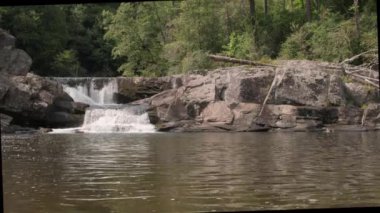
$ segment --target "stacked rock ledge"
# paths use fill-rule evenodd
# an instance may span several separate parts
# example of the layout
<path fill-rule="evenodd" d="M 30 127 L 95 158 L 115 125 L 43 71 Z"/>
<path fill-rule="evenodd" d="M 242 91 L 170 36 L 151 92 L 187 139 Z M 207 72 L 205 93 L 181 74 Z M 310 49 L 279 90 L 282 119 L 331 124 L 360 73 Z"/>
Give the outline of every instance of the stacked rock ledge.
<path fill-rule="evenodd" d="M 344 74 L 340 65 L 331 63 L 302 60 L 284 61 L 276 68 L 240 66 L 217 69 L 209 72 L 205 75 L 198 75 L 192 74 L 180 76 L 181 85 L 161 92 L 140 102 L 150 105 L 149 116 L 159 131 L 191 132 L 198 131 L 237 131 L 241 132 L 264 131 L 366 131 L 378 129 L 380 122 L 380 107 L 378 90 L 358 82 L 345 82 Z M 270 90 L 274 78 L 280 79 L 274 87 Z M 269 91 L 271 91 L 265 106 L 263 103 Z"/>
<path fill-rule="evenodd" d="M 31 57 L 24 51 L 15 47 L 16 38 L 4 30 L 0 29 L 0 103 L 1 129 L 2 133 L 35 132 L 38 127 L 44 132 L 48 131 L 48 128 L 61 127 L 69 127 L 81 125 L 83 118 L 84 109 L 86 106 L 80 103 L 75 103 L 63 90 L 62 86 L 56 81 L 36 75 L 30 72 L 32 61 Z"/>

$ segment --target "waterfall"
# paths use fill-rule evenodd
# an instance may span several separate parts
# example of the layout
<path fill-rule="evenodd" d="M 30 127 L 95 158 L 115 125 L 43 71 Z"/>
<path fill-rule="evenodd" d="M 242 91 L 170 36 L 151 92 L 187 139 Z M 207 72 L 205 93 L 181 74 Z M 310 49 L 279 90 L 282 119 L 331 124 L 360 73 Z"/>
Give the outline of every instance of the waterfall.
<path fill-rule="evenodd" d="M 90 105 L 95 105 L 114 104 L 116 103 L 114 99 L 114 94 L 118 92 L 117 78 L 53 78 L 58 81 L 63 85 L 64 91 L 70 95 L 76 102 L 81 102 L 86 103 Z"/>
<path fill-rule="evenodd" d="M 81 102 L 91 105 L 86 110 L 82 127 L 61 129 L 53 129 L 52 133 L 73 133 L 77 132 L 90 133 L 148 133 L 155 132 L 155 127 L 150 123 L 148 115 L 144 106 L 123 104 L 117 104 L 114 98 L 114 94 L 118 92 L 117 78 L 53 78 L 62 84 L 65 92 L 72 97 L 75 102 Z"/>
<path fill-rule="evenodd" d="M 140 133 L 154 132 L 154 126 L 150 123 L 148 115 L 140 106 L 128 106 L 124 105 L 117 108 L 91 108 L 86 111 L 84 122 L 82 129 L 85 132 L 94 132 L 92 133 L 103 132 L 109 133 L 116 132 Z"/>

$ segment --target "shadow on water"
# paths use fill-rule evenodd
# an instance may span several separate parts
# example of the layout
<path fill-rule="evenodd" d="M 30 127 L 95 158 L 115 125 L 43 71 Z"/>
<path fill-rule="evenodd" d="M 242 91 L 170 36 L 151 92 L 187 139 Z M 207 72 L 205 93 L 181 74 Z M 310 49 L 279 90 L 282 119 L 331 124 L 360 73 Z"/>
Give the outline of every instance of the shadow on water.
<path fill-rule="evenodd" d="M 6 212 L 154 212 L 250 210 L 341 207 L 360 206 L 380 206 L 380 147 L 379 140 L 380 132 L 362 133 L 327 134 L 323 133 L 249 133 L 145 134 L 85 134 L 45 135 L 30 137 L 8 136 L 2 139 L 3 150 L 4 200 Z"/>

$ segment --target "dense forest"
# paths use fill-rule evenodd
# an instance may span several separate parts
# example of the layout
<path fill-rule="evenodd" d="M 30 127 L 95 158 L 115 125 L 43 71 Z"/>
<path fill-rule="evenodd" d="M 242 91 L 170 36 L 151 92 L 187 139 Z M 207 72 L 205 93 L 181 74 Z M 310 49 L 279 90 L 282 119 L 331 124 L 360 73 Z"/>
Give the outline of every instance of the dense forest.
<path fill-rule="evenodd" d="M 339 62 L 354 55 L 377 47 L 376 0 L 203 0 L 179 1 L 117 3 L 0 7 L 0 27 L 7 30 L 18 38 L 18 47 L 26 50 L 33 58 L 33 72 L 45 76 L 114 76 L 121 75 L 130 76 L 160 76 L 216 67 L 223 65 L 209 60 L 206 54 L 214 54 L 275 64 L 275 59 L 306 59 Z"/>

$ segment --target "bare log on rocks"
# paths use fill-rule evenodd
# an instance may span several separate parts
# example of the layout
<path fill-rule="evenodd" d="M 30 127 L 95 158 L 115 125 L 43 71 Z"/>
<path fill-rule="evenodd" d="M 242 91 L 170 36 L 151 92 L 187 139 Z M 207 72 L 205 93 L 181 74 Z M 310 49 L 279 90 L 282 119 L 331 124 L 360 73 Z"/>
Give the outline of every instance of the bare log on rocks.
<path fill-rule="evenodd" d="M 225 56 L 216 55 L 208 54 L 207 56 L 211 59 L 215 61 L 219 61 L 233 63 L 243 64 L 247 65 L 260 66 L 264 66 L 277 67 L 273 65 L 260 63 L 253 61 L 241 59 L 233 58 Z"/>
<path fill-rule="evenodd" d="M 368 84 L 377 88 L 380 88 L 380 86 L 379 79 L 369 77 L 372 76 L 373 71 L 372 69 L 361 66 L 354 66 L 349 64 L 360 57 L 373 52 L 378 52 L 378 50 L 377 49 L 373 49 L 359 54 L 352 57 L 348 59 L 343 60 L 340 64 L 341 64 L 345 74 L 354 77 L 354 79 L 362 83 L 367 84 Z M 362 71 L 369 72 L 369 76 L 366 76 L 358 74 L 357 73 Z"/>
<path fill-rule="evenodd" d="M 354 56 L 348 59 L 345 59 L 345 60 L 341 62 L 341 64 L 348 63 L 350 63 L 362 56 L 369 53 L 374 52 L 378 52 L 378 51 L 377 49 L 374 49 L 367 51 Z"/>

